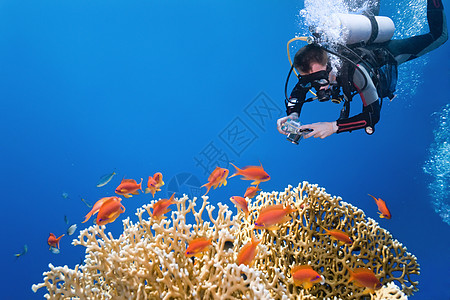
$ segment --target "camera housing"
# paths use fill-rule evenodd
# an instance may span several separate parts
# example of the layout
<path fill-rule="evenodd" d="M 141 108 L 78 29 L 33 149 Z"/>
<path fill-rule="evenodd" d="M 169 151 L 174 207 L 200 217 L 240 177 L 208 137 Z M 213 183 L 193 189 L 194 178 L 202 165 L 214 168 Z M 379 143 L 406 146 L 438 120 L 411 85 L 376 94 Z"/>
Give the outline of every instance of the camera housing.
<path fill-rule="evenodd" d="M 288 119 L 282 126 L 282 130 L 286 132 L 287 134 L 287 140 L 294 144 L 298 145 L 298 144 L 302 137 L 312 131 L 314 130 L 310 129 L 300 129 L 301 123 L 298 121 L 292 119 Z"/>

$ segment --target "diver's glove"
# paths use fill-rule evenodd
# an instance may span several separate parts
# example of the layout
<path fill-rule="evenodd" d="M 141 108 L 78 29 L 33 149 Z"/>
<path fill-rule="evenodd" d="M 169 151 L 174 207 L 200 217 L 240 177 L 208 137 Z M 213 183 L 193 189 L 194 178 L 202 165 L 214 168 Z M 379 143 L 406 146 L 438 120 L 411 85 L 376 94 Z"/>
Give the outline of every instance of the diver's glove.
<path fill-rule="evenodd" d="M 295 113 L 291 113 L 289 116 L 283 117 L 277 120 L 277 130 L 282 134 L 287 134 L 286 132 L 282 130 L 283 125 L 286 121 L 290 119 L 293 120 L 298 120 L 298 113 L 294 112 Z"/>

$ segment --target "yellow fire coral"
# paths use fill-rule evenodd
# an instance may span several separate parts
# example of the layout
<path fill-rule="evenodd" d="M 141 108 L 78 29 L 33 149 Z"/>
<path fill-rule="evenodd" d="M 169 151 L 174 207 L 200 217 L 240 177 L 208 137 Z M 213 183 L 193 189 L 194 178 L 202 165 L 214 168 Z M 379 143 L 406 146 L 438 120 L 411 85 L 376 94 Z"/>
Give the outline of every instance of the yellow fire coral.
<path fill-rule="evenodd" d="M 411 280 L 410 276 L 419 273 L 419 268 L 415 257 L 372 219 L 366 219 L 362 211 L 336 197 L 332 197 L 322 188 L 304 182 L 295 188 L 289 187 L 283 192 L 261 193 L 249 207 L 251 218 L 246 219 L 243 211 L 234 216 L 225 204 L 218 203 L 218 212 L 214 213 L 215 206 L 209 205 L 208 197 L 204 197 L 201 207 L 196 210 L 196 199 L 190 201 L 186 196 L 176 201 L 177 209 L 171 213 L 171 217 L 160 221 L 147 217 L 155 202 L 145 205 L 137 211 L 138 222 L 134 223 L 128 218 L 123 221 L 124 231 L 117 239 L 110 233 L 105 233 L 105 226 L 92 226 L 82 231 L 73 244 L 86 247 L 86 255 L 83 265 L 74 268 L 49 266 L 51 271 L 44 272 L 44 282 L 32 286 L 33 292 L 45 286 L 48 292 L 45 297 L 49 299 L 73 298 L 80 299 L 290 299 L 323 299 L 327 298 L 360 299 L 365 291 L 348 282 L 347 267 L 353 269 L 360 266 L 371 268 L 384 285 L 371 299 L 405 299 L 417 289 L 417 282 Z M 262 241 L 258 246 L 258 253 L 252 267 L 236 264 L 237 253 L 251 238 L 254 222 L 262 206 L 280 203 L 298 208 L 292 215 L 292 220 L 282 224 L 278 230 L 254 230 Z M 309 264 L 325 278 L 325 285 L 316 284 L 309 290 L 294 286 L 290 273 L 292 267 L 301 264 Z M 212 245 L 202 256 L 192 259 L 185 256 L 186 247 L 190 241 L 198 237 L 212 238 Z M 340 246 L 325 235 L 319 235 L 321 227 L 342 229 L 350 234 L 354 242 L 351 246 Z M 190 225 L 185 220 L 192 213 L 196 223 Z M 402 291 L 394 284 L 399 283 L 402 287 Z"/>

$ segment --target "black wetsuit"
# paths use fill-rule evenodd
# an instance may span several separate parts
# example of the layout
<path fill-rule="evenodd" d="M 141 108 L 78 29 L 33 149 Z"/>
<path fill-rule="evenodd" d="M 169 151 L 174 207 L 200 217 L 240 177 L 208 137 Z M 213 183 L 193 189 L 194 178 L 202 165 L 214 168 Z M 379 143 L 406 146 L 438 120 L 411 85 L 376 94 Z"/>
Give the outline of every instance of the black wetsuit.
<path fill-rule="evenodd" d="M 371 48 L 383 48 L 389 51 L 395 59 L 398 64 L 414 59 L 427 53 L 443 44 L 448 38 L 445 14 L 441 0 L 427 0 L 427 16 L 430 32 L 426 34 L 398 40 L 391 40 L 385 43 L 371 44 Z M 337 83 L 348 82 L 352 85 L 352 90 L 344 90 L 344 95 L 347 100 L 351 100 L 351 92 L 358 92 L 363 102 L 363 112 L 352 117 L 339 118 L 337 121 L 338 128 L 337 133 L 365 128 L 367 133 L 371 134 L 374 130 L 374 126 L 379 120 L 381 107 L 376 87 L 370 76 L 368 71 L 364 64 L 359 64 L 360 70 L 365 73 L 365 80 L 362 74 L 353 67 L 353 72 L 341 72 L 337 79 Z M 307 92 L 297 84 L 291 93 L 290 99 L 299 99 L 296 101 L 286 102 L 287 116 L 295 112 L 300 114 Z M 341 70 L 349 68 L 349 64 L 344 62 Z M 376 14 L 379 8 L 377 7 L 373 12 Z"/>

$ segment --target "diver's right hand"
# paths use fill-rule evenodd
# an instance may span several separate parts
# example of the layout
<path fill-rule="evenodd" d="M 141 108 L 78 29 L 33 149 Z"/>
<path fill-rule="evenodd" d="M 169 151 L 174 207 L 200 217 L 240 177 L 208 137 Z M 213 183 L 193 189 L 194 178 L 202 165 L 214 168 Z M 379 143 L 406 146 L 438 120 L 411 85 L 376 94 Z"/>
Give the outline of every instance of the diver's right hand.
<path fill-rule="evenodd" d="M 289 119 L 296 120 L 298 120 L 298 114 L 294 112 L 295 113 L 291 113 L 289 116 L 283 117 L 277 120 L 277 130 L 282 134 L 286 135 L 288 134 L 284 131 L 282 129 L 283 124 Z"/>

